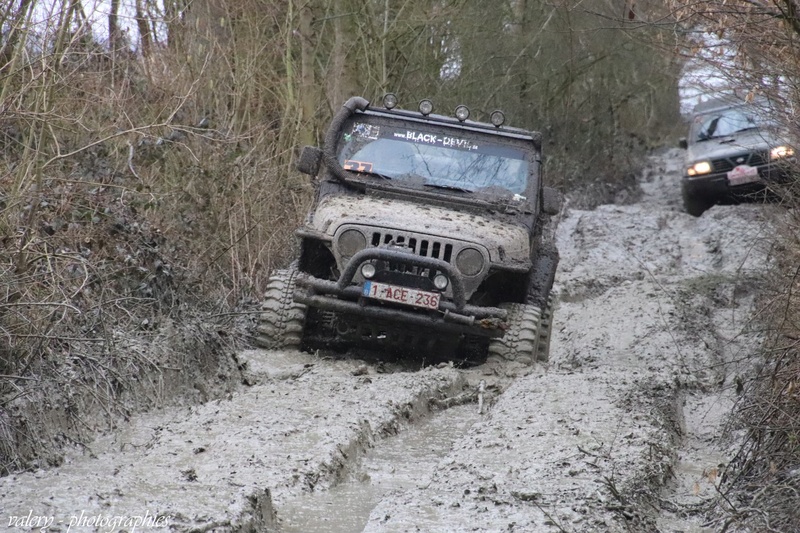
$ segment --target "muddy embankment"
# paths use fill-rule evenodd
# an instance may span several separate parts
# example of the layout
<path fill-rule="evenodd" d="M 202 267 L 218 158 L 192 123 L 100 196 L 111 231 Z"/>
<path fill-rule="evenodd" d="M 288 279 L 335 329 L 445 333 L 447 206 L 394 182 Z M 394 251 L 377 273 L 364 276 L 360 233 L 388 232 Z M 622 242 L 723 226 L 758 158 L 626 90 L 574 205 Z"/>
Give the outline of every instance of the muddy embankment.
<path fill-rule="evenodd" d="M 734 443 L 724 440 L 722 428 L 734 401 L 737 376 L 745 372 L 759 340 L 749 327 L 760 278 L 768 262 L 771 207 L 755 206 L 715 207 L 698 220 L 681 212 L 678 199 L 679 153 L 672 151 L 653 158 L 641 177 L 642 198 L 630 205 L 605 205 L 591 211 L 565 210 L 556 233 L 562 257 L 550 365 L 524 369 L 493 365 L 467 370 L 440 368 L 403 369 L 291 352 L 246 351 L 239 355 L 251 384 L 219 400 L 135 418 L 129 426 L 69 454 L 61 467 L 0 479 L 0 528 L 14 529 L 10 517 L 49 520 L 53 531 L 94 531 L 99 519 L 150 517 L 150 525 L 185 531 L 381 532 L 530 531 L 702 531 L 704 519 L 697 506 L 712 498 Z M 475 402 L 480 381 L 487 383 L 481 414 Z"/>

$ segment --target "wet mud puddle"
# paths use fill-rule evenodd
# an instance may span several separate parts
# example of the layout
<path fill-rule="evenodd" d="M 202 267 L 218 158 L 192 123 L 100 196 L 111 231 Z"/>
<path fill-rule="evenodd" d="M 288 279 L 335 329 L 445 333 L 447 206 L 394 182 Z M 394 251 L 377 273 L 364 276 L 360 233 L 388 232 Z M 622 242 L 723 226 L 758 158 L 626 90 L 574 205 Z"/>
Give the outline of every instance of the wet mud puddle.
<path fill-rule="evenodd" d="M 388 494 L 425 487 L 440 460 L 450 451 L 453 442 L 465 433 L 480 417 L 477 405 L 470 404 L 455 407 L 435 413 L 396 435 L 379 442 L 360 459 L 347 480 L 327 490 L 305 495 L 275 506 L 283 533 L 351 533 L 363 531 L 373 508 Z"/>

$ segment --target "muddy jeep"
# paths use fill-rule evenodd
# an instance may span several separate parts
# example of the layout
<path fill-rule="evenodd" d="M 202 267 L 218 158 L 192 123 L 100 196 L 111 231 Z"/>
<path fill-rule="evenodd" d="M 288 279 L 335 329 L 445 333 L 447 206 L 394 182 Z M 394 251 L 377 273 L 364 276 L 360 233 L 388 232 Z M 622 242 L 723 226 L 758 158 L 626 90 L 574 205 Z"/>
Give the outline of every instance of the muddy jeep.
<path fill-rule="evenodd" d="M 350 98 L 332 120 L 322 148 L 305 147 L 297 164 L 300 172 L 320 177 L 316 199 L 304 225 L 295 232 L 300 240 L 300 256 L 288 269 L 275 272 L 268 284 L 254 340 L 262 347 L 312 349 L 322 346 L 337 349 L 364 347 L 390 354 L 478 362 L 488 354 L 525 363 L 548 359 L 553 304 L 550 294 L 559 257 L 554 242 L 541 231 L 551 216 L 559 211 L 559 193 L 542 185 L 540 134 L 503 126 L 504 116 L 499 110 L 491 115 L 492 124 L 468 121 L 469 109 L 460 105 L 454 118 L 432 114 L 432 102 L 423 99 L 418 112 L 396 109 L 394 95 L 388 95 L 380 108 L 359 97 Z"/>

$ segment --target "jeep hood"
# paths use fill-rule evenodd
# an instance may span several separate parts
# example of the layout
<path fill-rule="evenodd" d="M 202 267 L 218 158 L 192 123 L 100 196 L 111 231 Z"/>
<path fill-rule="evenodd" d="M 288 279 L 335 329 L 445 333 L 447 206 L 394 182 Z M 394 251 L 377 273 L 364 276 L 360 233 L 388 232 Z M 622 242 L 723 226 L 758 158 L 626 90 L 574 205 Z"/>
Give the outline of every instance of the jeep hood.
<path fill-rule="evenodd" d="M 327 196 L 321 200 L 315 211 L 311 215 L 308 224 L 312 229 L 332 237 L 342 224 L 351 224 L 418 233 L 470 242 L 487 248 L 492 263 L 520 266 L 530 265 L 529 236 L 524 226 L 499 221 L 485 216 L 427 205 L 422 205 L 394 199 L 384 199 L 367 196 Z"/>
<path fill-rule="evenodd" d="M 689 165 L 698 161 L 720 159 L 747 152 L 758 151 L 767 152 L 773 147 L 786 143 L 769 131 L 756 129 L 743 131 L 736 134 L 694 143 L 687 149 L 686 160 Z"/>

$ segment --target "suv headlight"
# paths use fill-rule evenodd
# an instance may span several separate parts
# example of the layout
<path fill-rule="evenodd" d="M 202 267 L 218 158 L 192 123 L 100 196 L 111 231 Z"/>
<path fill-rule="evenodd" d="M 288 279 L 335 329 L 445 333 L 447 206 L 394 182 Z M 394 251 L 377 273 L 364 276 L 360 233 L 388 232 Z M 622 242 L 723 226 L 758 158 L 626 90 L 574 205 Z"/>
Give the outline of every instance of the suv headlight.
<path fill-rule="evenodd" d="M 468 276 L 474 276 L 481 272 L 484 266 L 484 257 L 479 250 L 472 248 L 465 248 L 459 252 L 456 258 L 456 266 L 463 275 Z"/>
<path fill-rule="evenodd" d="M 352 229 L 348 229 L 339 236 L 337 243 L 338 249 L 341 255 L 345 257 L 351 257 L 366 247 L 366 238 L 360 231 Z"/>
<path fill-rule="evenodd" d="M 701 175 L 710 173 L 712 170 L 712 164 L 708 161 L 701 161 L 694 164 L 687 169 L 687 175 L 692 176 Z"/>
<path fill-rule="evenodd" d="M 795 156 L 795 150 L 791 147 L 783 145 L 772 148 L 770 152 L 770 157 L 772 160 L 786 158 Z"/>

